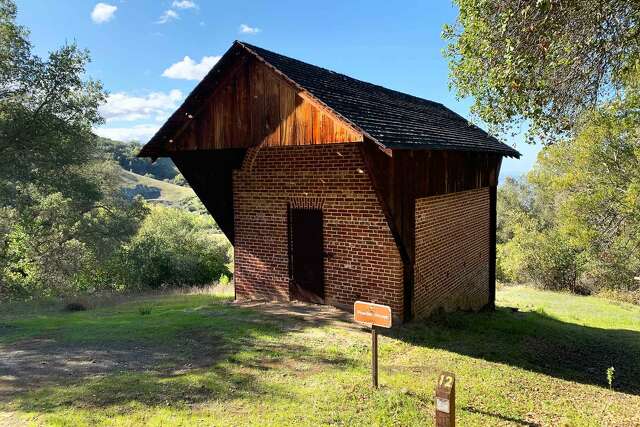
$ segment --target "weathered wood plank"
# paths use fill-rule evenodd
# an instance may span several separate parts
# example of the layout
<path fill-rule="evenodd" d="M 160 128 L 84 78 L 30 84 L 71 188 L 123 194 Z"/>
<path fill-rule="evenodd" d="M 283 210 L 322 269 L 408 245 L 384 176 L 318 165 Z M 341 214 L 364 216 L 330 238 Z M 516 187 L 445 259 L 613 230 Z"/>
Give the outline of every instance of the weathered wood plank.
<path fill-rule="evenodd" d="M 269 70 L 264 73 L 265 91 L 265 104 L 264 102 L 266 126 L 269 133 L 266 139 L 266 145 L 272 146 L 275 145 L 280 145 L 280 131 L 282 119 L 282 116 L 280 112 L 280 77 Z"/>
<path fill-rule="evenodd" d="M 228 75 L 221 76 L 219 84 L 211 89 L 212 93 L 204 105 L 174 139 L 168 147 L 170 152 L 182 151 L 216 149 L 245 148 L 262 144 L 269 146 L 279 146 L 354 142 L 363 141 L 363 135 L 335 115 L 320 103 L 265 65 L 251 57 L 237 57 L 237 64 L 229 67 Z"/>

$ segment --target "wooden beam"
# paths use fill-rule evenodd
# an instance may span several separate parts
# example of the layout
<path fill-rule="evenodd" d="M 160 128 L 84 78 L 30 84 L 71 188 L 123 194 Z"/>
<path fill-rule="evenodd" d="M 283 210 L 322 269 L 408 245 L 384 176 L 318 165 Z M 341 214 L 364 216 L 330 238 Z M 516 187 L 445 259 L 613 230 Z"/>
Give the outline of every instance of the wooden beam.
<path fill-rule="evenodd" d="M 391 192 L 395 181 L 394 176 L 394 166 L 391 158 L 379 147 L 375 141 L 365 139 L 359 146 L 367 172 L 373 188 L 383 212 L 386 221 L 399 252 L 403 265 L 403 302 L 404 306 L 403 321 L 407 321 L 411 319 L 412 315 L 411 295 L 413 287 L 413 269 L 412 262 L 407 249 L 407 243 L 402 236 L 401 230 L 398 226 L 399 221 L 394 214 L 392 207 L 392 199 Z M 382 158 L 379 154 L 381 150 L 384 153 Z"/>
<path fill-rule="evenodd" d="M 490 213 L 489 260 L 489 300 L 487 306 L 488 309 L 493 310 L 495 309 L 496 279 L 496 242 L 497 220 L 497 186 L 492 184 L 489 188 L 490 194 Z"/>

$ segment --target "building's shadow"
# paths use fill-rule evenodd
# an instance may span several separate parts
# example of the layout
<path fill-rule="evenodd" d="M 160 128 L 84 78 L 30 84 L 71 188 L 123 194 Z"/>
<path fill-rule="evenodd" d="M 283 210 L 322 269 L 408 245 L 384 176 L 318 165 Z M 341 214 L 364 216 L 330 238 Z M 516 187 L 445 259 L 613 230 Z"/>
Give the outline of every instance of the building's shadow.
<path fill-rule="evenodd" d="M 604 387 L 608 387 L 606 371 L 612 365 L 615 369 L 614 390 L 640 395 L 640 332 L 629 330 L 595 328 L 561 321 L 537 311 L 523 312 L 508 308 L 499 308 L 494 312 L 441 314 L 427 321 L 409 323 L 397 329 L 389 331 L 389 335 L 416 345 L 443 349 L 472 357 L 505 364 L 567 380 Z"/>

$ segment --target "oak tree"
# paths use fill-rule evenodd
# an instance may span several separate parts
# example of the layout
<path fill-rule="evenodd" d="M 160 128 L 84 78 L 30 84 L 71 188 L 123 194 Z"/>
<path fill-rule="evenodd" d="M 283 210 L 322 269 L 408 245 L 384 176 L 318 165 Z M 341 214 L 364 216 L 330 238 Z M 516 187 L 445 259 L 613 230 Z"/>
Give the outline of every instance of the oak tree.
<path fill-rule="evenodd" d="M 494 132 L 503 133 L 516 130 L 524 123 L 529 126 L 528 134 L 530 142 L 535 137 L 541 137 L 544 142 L 551 142 L 555 137 L 570 134 L 582 114 L 607 101 L 626 96 L 631 80 L 637 79 L 640 68 L 640 3 L 636 0 L 491 0 L 455 0 L 460 12 L 455 24 L 445 26 L 443 35 L 449 42 L 445 52 L 449 61 L 451 82 L 460 97 L 473 97 L 472 113 L 488 124 Z"/>

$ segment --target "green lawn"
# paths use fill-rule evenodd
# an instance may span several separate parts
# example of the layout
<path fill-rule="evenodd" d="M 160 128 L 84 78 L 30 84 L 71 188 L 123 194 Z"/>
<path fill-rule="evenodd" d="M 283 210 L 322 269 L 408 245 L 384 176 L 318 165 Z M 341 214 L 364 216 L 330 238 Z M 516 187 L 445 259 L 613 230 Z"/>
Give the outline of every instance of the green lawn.
<path fill-rule="evenodd" d="M 640 425 L 640 307 L 589 297 L 580 297 L 516 287 L 499 290 L 496 313 L 456 313 L 431 322 L 407 325 L 380 337 L 381 389 L 374 392 L 370 386 L 369 333 L 335 319 L 333 314 L 295 316 L 277 309 L 229 304 L 231 296 L 191 295 L 154 297 L 78 313 L 0 314 L 0 413 L 0 425 L 207 425 L 433 425 L 435 378 L 444 369 L 457 375 L 457 417 L 460 426 L 479 425 Z M 612 391 L 608 388 L 605 372 L 609 365 L 616 368 Z"/>

